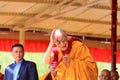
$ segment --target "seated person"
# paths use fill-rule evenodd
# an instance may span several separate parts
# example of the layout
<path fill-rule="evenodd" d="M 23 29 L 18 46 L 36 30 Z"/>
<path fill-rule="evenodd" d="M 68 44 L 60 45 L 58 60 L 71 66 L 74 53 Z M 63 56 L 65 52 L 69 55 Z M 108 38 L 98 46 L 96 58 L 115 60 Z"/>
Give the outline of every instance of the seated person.
<path fill-rule="evenodd" d="M 113 71 L 112 69 L 111 74 L 111 80 L 118 80 L 119 79 L 119 75 L 117 71 Z"/>
<path fill-rule="evenodd" d="M 99 80 L 111 80 L 110 77 L 111 79 L 110 72 L 110 71 L 106 69 L 103 69 L 101 72 L 100 77 L 99 75 Z"/>

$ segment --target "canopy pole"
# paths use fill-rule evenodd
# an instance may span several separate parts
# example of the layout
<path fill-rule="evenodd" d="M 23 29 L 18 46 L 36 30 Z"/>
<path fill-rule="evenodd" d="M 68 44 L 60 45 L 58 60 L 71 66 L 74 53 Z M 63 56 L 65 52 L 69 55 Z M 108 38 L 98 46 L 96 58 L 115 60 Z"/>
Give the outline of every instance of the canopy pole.
<path fill-rule="evenodd" d="M 19 34 L 19 43 L 23 45 L 24 45 L 25 37 L 25 33 L 24 29 L 20 29 Z"/>
<path fill-rule="evenodd" d="M 117 42 L 116 44 L 117 38 L 117 0 L 112 0 L 112 23 L 111 28 L 112 26 L 111 32 L 112 30 L 111 35 L 111 57 L 112 55 L 111 64 L 111 70 L 115 71 L 116 69 L 116 54 L 117 46 L 116 48 Z"/>

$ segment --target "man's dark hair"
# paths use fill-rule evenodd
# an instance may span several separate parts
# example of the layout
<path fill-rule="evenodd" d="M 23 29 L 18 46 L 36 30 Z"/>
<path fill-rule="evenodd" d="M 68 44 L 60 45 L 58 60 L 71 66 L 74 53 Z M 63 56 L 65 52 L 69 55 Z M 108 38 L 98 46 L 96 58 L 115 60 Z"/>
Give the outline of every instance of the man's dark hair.
<path fill-rule="evenodd" d="M 16 44 L 12 45 L 12 51 L 14 47 L 21 47 L 24 52 L 24 48 L 22 44 Z"/>

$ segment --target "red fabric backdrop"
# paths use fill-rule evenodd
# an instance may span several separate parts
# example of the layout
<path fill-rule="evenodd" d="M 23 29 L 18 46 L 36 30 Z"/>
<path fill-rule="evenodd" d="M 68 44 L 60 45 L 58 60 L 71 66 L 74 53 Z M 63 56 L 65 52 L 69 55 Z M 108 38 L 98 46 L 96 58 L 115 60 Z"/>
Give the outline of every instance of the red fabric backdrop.
<path fill-rule="evenodd" d="M 49 42 L 49 40 L 26 40 L 25 43 L 24 47 L 25 45 L 25 51 L 28 52 L 45 52 L 45 51 L 48 46 Z M 92 54 L 96 61 L 103 62 L 111 62 L 111 50 L 107 49 L 102 49 L 89 47 L 90 50 Z M 11 46 L 16 43 L 19 43 L 19 41 L 17 40 L 0 39 L 0 51 L 11 51 Z M 117 63 L 120 63 L 120 51 L 117 51 Z"/>
<path fill-rule="evenodd" d="M 24 46 L 25 50 L 25 51 L 30 52 L 44 52 L 46 49 L 49 43 L 49 40 L 26 40 L 24 45 L 25 47 Z M 0 39 L 0 51 L 11 51 L 11 46 L 16 43 L 20 43 L 19 42 L 18 40 L 12 40 L 8 39 L 10 40 L 6 39 Z"/>

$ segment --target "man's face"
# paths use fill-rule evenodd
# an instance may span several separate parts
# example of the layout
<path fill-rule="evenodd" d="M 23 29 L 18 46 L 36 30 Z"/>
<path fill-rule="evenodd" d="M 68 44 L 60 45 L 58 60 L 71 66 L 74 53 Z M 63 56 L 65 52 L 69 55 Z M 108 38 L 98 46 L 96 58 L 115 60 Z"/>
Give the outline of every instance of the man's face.
<path fill-rule="evenodd" d="M 55 42 L 55 43 L 59 49 L 60 48 L 63 52 L 64 51 L 68 48 L 68 41 L 66 37 L 62 34 L 58 34 L 60 35 L 57 35 Z"/>
<path fill-rule="evenodd" d="M 22 48 L 20 47 L 14 47 L 11 54 L 12 54 L 12 55 L 16 62 L 17 64 L 22 58 L 23 60 L 24 54 L 24 52 Z"/>

